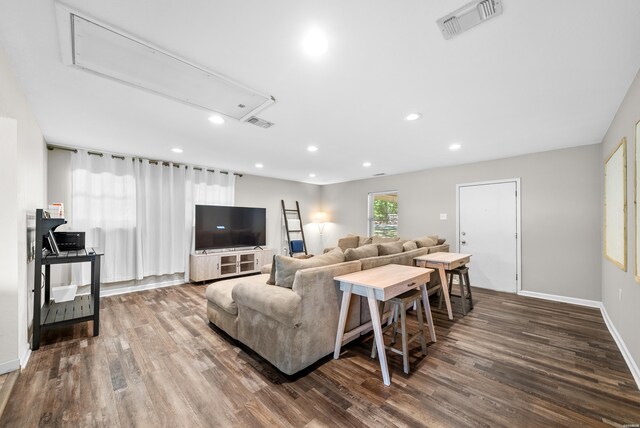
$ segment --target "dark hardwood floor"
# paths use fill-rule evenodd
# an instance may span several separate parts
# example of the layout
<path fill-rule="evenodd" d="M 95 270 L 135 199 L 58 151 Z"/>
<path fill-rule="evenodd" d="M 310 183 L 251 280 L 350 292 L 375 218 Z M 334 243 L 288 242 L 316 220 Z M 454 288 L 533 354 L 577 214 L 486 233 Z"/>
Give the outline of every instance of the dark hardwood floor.
<path fill-rule="evenodd" d="M 18 380 L 0 423 L 4 427 L 60 426 L 155 427 L 264 426 L 485 426 L 489 427 L 582 426 L 618 425 L 640 423 L 640 393 L 598 310 L 475 289 L 475 308 L 464 319 L 457 312 L 454 321 L 448 321 L 444 312 L 433 308 L 438 342 L 430 344 L 427 357 L 421 357 L 419 341 L 412 344 L 411 374 L 403 374 L 401 357 L 388 353 L 393 385 L 384 388 L 377 360 L 369 359 L 371 341 L 349 344 L 338 361 L 327 357 L 295 377 L 287 377 L 249 349 L 236 342 L 208 323 L 205 312 L 204 286 L 185 285 L 102 299 L 101 336 L 90 337 L 90 322 L 49 332 Z"/>

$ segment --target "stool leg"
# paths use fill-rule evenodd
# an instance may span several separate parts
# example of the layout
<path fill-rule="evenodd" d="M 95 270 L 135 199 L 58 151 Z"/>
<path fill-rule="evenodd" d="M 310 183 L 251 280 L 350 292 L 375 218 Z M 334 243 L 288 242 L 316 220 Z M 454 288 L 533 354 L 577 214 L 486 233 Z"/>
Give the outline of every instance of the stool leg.
<path fill-rule="evenodd" d="M 407 375 L 409 372 L 408 349 L 407 339 L 406 316 L 406 308 L 402 304 L 400 309 L 401 313 L 401 326 L 402 332 L 401 330 L 402 342 L 402 351 L 403 359 L 404 371 Z"/>
<path fill-rule="evenodd" d="M 470 283 L 469 275 L 468 271 L 463 275 L 465 276 L 465 280 L 468 291 L 469 299 L 470 309 L 473 309 L 473 301 L 471 288 Z"/>
<path fill-rule="evenodd" d="M 465 289 L 464 285 L 465 281 L 463 279 L 463 273 L 458 273 L 461 296 L 462 311 L 463 315 L 466 315 L 466 304 Z"/>
<path fill-rule="evenodd" d="M 422 312 L 422 307 L 421 298 L 416 301 L 417 310 L 417 314 L 419 330 L 422 351 L 425 356 L 427 353 L 426 347 L 426 343 L 424 327 L 424 322 Z"/>
<path fill-rule="evenodd" d="M 377 353 L 377 348 L 376 344 L 375 335 L 374 337 L 372 347 L 371 358 L 375 360 Z M 384 311 L 384 306 L 385 302 L 381 300 L 378 304 L 378 309 L 380 316 L 381 319 Z"/>
<path fill-rule="evenodd" d="M 442 306 L 443 296 L 443 291 L 442 286 L 438 291 L 438 309 L 440 310 Z"/>
<path fill-rule="evenodd" d="M 398 325 L 399 310 L 399 305 L 394 305 L 394 325 L 392 337 L 391 344 L 395 344 L 397 335 Z"/>

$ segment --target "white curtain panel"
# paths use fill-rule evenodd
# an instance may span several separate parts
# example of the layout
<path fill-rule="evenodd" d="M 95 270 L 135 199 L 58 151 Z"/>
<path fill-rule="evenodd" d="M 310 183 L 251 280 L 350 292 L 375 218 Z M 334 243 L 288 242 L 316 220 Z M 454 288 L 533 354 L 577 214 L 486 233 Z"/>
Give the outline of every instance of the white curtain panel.
<path fill-rule="evenodd" d="M 184 272 L 185 282 L 189 281 L 189 256 L 194 248 L 195 204 L 218 205 L 234 205 L 235 185 L 235 175 L 196 169 L 192 167 L 156 164 L 145 160 L 118 157 L 90 155 L 84 150 L 80 150 L 72 156 L 72 229 L 86 232 L 86 247 L 94 247 L 104 252 L 100 279 L 104 282 L 113 282 L 141 279 L 146 276 L 171 274 Z M 82 285 L 90 282 L 90 264 L 74 264 L 72 272 L 72 284 Z"/>
<path fill-rule="evenodd" d="M 136 255 L 137 279 L 149 276 L 171 274 L 185 272 L 185 261 L 184 252 L 186 239 L 184 226 L 185 222 L 185 179 L 186 167 L 171 164 L 151 163 L 147 160 L 135 161 L 137 213 L 136 243 L 139 250 Z"/>
<path fill-rule="evenodd" d="M 188 237 L 185 243 L 184 255 L 185 259 L 185 273 L 184 278 L 185 282 L 189 282 L 189 255 L 195 250 L 195 205 L 222 205 L 233 206 L 235 199 L 235 180 L 236 176 L 230 172 L 227 174 L 216 171 L 212 172 L 205 169 L 196 169 L 190 166 L 186 170 L 185 232 L 184 236 Z"/>
<path fill-rule="evenodd" d="M 86 232 L 86 248 L 94 247 L 104 252 L 101 264 L 101 277 L 103 282 L 114 282 L 134 279 L 136 275 L 136 191 L 133 160 L 127 157 L 123 160 L 107 154 L 101 156 L 88 154 L 86 150 L 79 150 L 71 156 L 72 178 L 72 230 Z M 90 264 L 86 263 L 72 264 L 72 283 L 78 285 L 90 283 Z"/>

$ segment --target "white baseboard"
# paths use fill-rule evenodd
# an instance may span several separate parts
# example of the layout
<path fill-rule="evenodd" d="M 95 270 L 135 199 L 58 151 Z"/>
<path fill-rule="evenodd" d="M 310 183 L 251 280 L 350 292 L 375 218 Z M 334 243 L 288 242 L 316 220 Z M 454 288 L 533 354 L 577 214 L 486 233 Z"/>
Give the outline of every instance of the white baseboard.
<path fill-rule="evenodd" d="M 163 282 L 129 286 L 113 288 L 113 289 L 105 288 L 107 289 L 101 289 L 100 295 L 103 297 L 118 295 L 141 291 L 161 288 L 184 284 L 186 282 L 182 279 L 174 280 Z"/>
<path fill-rule="evenodd" d="M 20 361 L 19 359 L 15 359 L 2 363 L 0 363 L 0 375 L 14 371 L 20 369 Z"/>
<path fill-rule="evenodd" d="M 20 360 L 20 366 L 23 370 L 25 368 L 30 358 L 32 351 L 28 343 L 26 347 L 22 353 Z"/>
<path fill-rule="evenodd" d="M 601 308 L 602 304 L 600 301 L 576 298 L 556 295 L 523 290 L 519 290 L 517 294 L 523 296 L 537 298 L 541 299 L 561 302 L 583 306 L 597 308 Z"/>
<path fill-rule="evenodd" d="M 633 358 L 621 336 L 615 327 L 608 314 L 602 302 L 598 301 L 554 295 L 536 292 L 526 291 L 520 290 L 518 295 L 573 304 L 588 307 L 599 308 L 605 323 L 608 329 L 621 353 L 634 379 L 639 390 L 640 390 L 640 369 Z"/>
<path fill-rule="evenodd" d="M 640 391 L 640 370 L 633 358 L 621 336 L 614 325 L 609 316 L 603 304 L 600 308 L 604 320 L 607 327 L 622 354 L 624 359 L 632 374 L 637 385 Z"/>

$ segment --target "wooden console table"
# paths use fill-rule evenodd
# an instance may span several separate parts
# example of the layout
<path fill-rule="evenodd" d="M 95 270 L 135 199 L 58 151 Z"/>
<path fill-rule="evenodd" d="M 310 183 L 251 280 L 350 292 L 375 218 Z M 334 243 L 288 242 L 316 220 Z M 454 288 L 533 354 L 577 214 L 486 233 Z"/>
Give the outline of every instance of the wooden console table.
<path fill-rule="evenodd" d="M 415 264 L 419 267 L 436 269 L 438 270 L 441 283 L 442 291 L 444 295 L 446 305 L 449 319 L 453 321 L 453 316 L 446 275 L 446 270 L 451 270 L 469 263 L 471 255 L 467 254 L 444 252 L 438 252 L 416 257 L 414 259 Z"/>
<path fill-rule="evenodd" d="M 387 316 L 380 317 L 377 301 L 386 301 L 409 290 L 420 287 L 422 294 L 424 308 L 432 341 L 436 341 L 435 333 L 426 285 L 433 270 L 403 265 L 390 264 L 333 278 L 340 283 L 340 288 L 343 292 L 334 353 L 334 358 L 338 360 L 342 345 L 372 326 L 380 363 L 383 379 L 385 386 L 390 386 L 390 378 L 387 363 L 381 323 Z M 371 315 L 371 321 L 345 333 L 345 328 L 349 305 L 352 293 L 367 298 Z"/>

